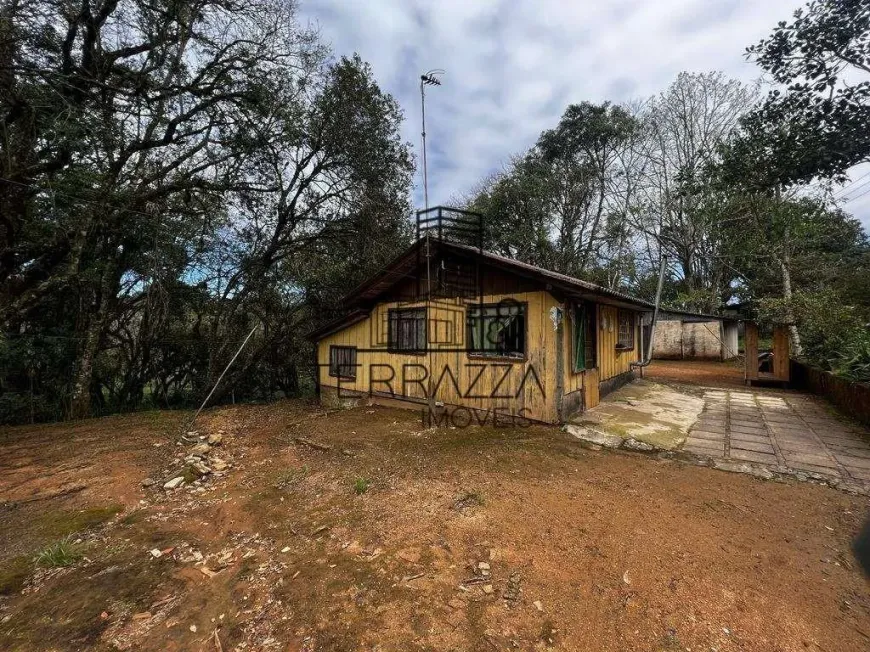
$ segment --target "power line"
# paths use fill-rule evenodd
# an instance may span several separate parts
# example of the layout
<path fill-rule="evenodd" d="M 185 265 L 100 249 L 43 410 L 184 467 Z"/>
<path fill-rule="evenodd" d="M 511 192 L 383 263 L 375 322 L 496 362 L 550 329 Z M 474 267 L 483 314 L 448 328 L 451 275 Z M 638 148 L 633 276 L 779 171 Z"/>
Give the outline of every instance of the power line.
<path fill-rule="evenodd" d="M 866 178 L 870 177 L 870 170 L 868 172 L 854 180 L 850 180 L 850 182 L 846 184 L 841 188 L 833 193 L 834 196 L 841 195 L 851 190 L 854 190 L 854 186 L 859 182 Z M 866 185 L 862 183 L 861 186 Z"/>
<path fill-rule="evenodd" d="M 846 200 L 846 204 L 847 203 L 853 202 L 862 197 L 870 193 L 870 187 L 868 187 L 868 188 L 858 195 Z"/>
<path fill-rule="evenodd" d="M 848 196 L 853 193 L 857 190 L 861 190 L 865 187 L 870 186 L 870 179 L 868 179 L 860 184 L 854 187 L 850 187 L 848 191 L 839 197 L 835 197 L 835 199 L 849 201 Z"/>

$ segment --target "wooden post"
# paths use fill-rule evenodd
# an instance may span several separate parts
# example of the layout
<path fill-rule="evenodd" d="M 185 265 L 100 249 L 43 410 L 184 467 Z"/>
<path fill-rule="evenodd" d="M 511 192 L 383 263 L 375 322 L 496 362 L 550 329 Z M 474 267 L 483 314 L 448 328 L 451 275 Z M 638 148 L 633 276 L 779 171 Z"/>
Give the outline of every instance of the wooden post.
<path fill-rule="evenodd" d="M 745 324 L 745 330 L 744 334 L 745 342 L 745 380 L 747 384 L 758 380 L 758 328 L 756 322 L 747 321 Z"/>

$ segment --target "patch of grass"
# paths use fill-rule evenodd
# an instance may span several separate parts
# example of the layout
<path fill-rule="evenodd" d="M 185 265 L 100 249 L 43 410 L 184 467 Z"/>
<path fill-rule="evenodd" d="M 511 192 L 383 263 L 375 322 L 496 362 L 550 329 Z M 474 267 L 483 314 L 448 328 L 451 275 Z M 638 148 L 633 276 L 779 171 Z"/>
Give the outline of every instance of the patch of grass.
<path fill-rule="evenodd" d="M 294 486 L 308 475 L 310 471 L 308 465 L 301 466 L 303 467 L 286 469 L 279 474 L 276 480 L 275 485 L 276 488 L 286 488 Z"/>
<path fill-rule="evenodd" d="M 107 506 L 75 511 L 52 510 L 43 514 L 39 520 L 39 530 L 48 538 L 64 537 L 70 534 L 95 527 L 107 521 L 123 510 L 123 506 L 119 504 L 114 504 Z"/>
<path fill-rule="evenodd" d="M 24 585 L 25 580 L 31 573 L 32 560 L 26 555 L 22 555 L 3 561 L 0 565 L 0 595 L 7 595 L 17 593 L 21 591 Z"/>
<path fill-rule="evenodd" d="M 479 491 L 473 490 L 463 492 L 456 500 L 454 503 L 454 507 L 459 510 L 474 506 L 483 506 L 485 503 L 484 495 Z"/>
<path fill-rule="evenodd" d="M 357 495 L 361 495 L 367 492 L 371 485 L 371 480 L 367 478 L 363 477 L 357 477 L 354 482 L 353 487 L 354 491 Z"/>
<path fill-rule="evenodd" d="M 69 536 L 44 548 L 35 555 L 33 561 L 39 566 L 50 568 L 66 567 L 71 565 L 83 557 L 83 554 L 76 544 L 75 545 Z"/>

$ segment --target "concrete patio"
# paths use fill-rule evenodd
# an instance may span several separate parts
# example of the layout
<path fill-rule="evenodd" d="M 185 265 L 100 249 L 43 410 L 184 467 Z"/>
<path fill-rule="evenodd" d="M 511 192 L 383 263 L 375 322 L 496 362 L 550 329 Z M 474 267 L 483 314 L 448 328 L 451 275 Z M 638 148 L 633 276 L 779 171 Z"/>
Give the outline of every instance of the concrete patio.
<path fill-rule="evenodd" d="M 705 405 L 699 419 L 690 430 L 682 450 L 718 460 L 731 460 L 761 465 L 777 470 L 782 469 L 814 473 L 870 488 L 870 434 L 860 426 L 839 416 L 829 404 L 820 398 L 795 392 L 762 390 L 707 389 L 703 394 Z"/>
<path fill-rule="evenodd" d="M 794 391 L 759 388 L 700 388 L 638 380 L 605 397 L 600 405 L 584 413 L 566 425 L 566 432 L 590 445 L 678 454 L 724 470 L 741 471 L 768 478 L 780 475 L 819 481 L 870 496 L 870 431 L 836 412 L 835 408 L 822 398 Z"/>

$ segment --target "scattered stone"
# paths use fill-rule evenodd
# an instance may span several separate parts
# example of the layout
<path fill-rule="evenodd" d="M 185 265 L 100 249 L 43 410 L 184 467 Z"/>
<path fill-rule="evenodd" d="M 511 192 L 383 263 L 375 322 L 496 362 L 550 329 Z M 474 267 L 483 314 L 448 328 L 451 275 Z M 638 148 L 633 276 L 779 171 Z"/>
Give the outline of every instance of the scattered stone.
<path fill-rule="evenodd" d="M 212 469 L 201 461 L 196 461 L 190 465 L 191 470 L 200 476 L 204 476 L 210 474 L 212 471 Z"/>
<path fill-rule="evenodd" d="M 189 630 L 194 633 L 198 632 L 197 631 L 197 626 L 195 625 L 190 625 Z"/>
<path fill-rule="evenodd" d="M 152 618 L 152 613 L 145 611 L 147 612 L 141 612 L 133 614 L 132 617 L 133 620 L 147 620 Z"/>
<path fill-rule="evenodd" d="M 163 553 L 158 549 L 155 548 L 150 551 L 151 556 L 156 559 L 161 557 Z"/>
<path fill-rule="evenodd" d="M 511 574 L 508 580 L 507 587 L 504 593 L 504 599 L 509 602 L 513 602 L 519 599 L 521 591 L 521 576 L 519 572 Z"/>
<path fill-rule="evenodd" d="M 493 593 L 494 592 L 494 588 L 492 584 L 485 584 L 487 585 L 483 585 L 482 589 L 484 593 L 488 595 Z"/>
<path fill-rule="evenodd" d="M 210 458 L 209 462 L 211 465 L 211 469 L 216 472 L 221 472 L 227 469 L 229 465 L 226 461 L 220 458 L 214 457 Z"/>
<path fill-rule="evenodd" d="M 190 449 L 190 454 L 207 455 L 211 450 L 211 446 L 207 443 L 201 443 L 194 446 Z"/>
<path fill-rule="evenodd" d="M 12 616 L 11 614 L 6 614 L 0 621 L 0 623 L 5 624 L 9 622 L 11 620 Z"/>
<path fill-rule="evenodd" d="M 183 476 L 178 476 L 164 483 L 163 488 L 169 490 L 175 489 L 181 486 L 185 481 Z"/>
<path fill-rule="evenodd" d="M 623 443 L 623 447 L 631 450 L 647 452 L 654 451 L 655 447 L 652 445 L 642 441 L 632 438 L 628 438 Z"/>
<path fill-rule="evenodd" d="M 201 573 L 205 575 L 206 577 L 211 578 L 218 574 L 217 573 L 217 572 L 210 569 L 202 565 L 199 569 Z"/>
<path fill-rule="evenodd" d="M 286 553 L 291 551 L 291 547 L 287 546 L 286 546 L 280 550 L 282 553 Z"/>
<path fill-rule="evenodd" d="M 153 479 L 149 477 L 142 480 L 141 485 L 142 487 L 147 488 L 152 486 L 156 484 L 156 480 Z"/>
<path fill-rule="evenodd" d="M 628 570 L 627 569 L 624 573 L 622 578 L 624 583 L 629 586 L 631 583 Z"/>
<path fill-rule="evenodd" d="M 478 569 L 482 571 L 489 571 L 491 568 L 489 563 L 487 562 L 479 562 L 478 565 Z"/>
<path fill-rule="evenodd" d="M 534 607 L 540 612 L 544 611 L 543 603 L 539 600 L 537 600 L 533 602 Z"/>
<path fill-rule="evenodd" d="M 207 443 L 211 446 L 221 446 L 223 437 L 220 433 L 215 433 L 208 436 Z"/>

